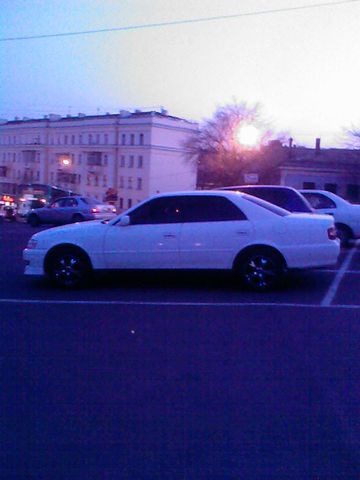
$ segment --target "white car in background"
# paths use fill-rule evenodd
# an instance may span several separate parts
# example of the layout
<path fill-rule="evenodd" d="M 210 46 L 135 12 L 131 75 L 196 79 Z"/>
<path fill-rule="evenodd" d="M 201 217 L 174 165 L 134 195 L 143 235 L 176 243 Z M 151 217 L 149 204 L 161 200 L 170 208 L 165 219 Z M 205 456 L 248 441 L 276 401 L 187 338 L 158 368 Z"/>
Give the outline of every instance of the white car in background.
<path fill-rule="evenodd" d="M 157 195 L 128 210 L 123 214 L 107 222 L 96 221 L 53 228 L 34 234 L 30 239 L 24 253 L 26 275 L 47 275 L 56 286 L 72 288 L 85 284 L 95 270 L 116 270 L 137 269 L 232 270 L 243 285 L 257 291 L 264 291 L 274 288 L 287 269 L 329 266 L 336 264 L 340 248 L 332 218 L 326 215 L 294 214 L 258 198 L 243 193 L 222 191 L 194 191 Z"/>
<path fill-rule="evenodd" d="M 318 213 L 332 215 L 334 219 L 338 237 L 340 238 L 341 244 L 343 246 L 347 246 L 350 240 L 360 238 L 360 205 L 354 205 L 337 195 L 331 192 L 322 190 L 312 190 L 300 190 L 301 194 L 306 198 L 314 210 Z"/>

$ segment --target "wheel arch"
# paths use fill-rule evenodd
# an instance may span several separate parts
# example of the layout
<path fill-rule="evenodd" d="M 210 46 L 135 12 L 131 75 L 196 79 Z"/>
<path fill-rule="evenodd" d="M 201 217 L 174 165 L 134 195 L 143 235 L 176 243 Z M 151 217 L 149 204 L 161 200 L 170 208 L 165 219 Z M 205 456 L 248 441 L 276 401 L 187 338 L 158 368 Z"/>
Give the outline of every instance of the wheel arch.
<path fill-rule="evenodd" d="M 266 251 L 270 253 L 275 254 L 281 261 L 285 270 L 287 268 L 287 264 L 286 260 L 284 256 L 278 249 L 273 246 L 265 244 L 256 244 L 254 245 L 250 245 L 246 247 L 239 251 L 235 258 L 233 262 L 233 270 L 235 270 L 241 263 L 246 256 L 250 253 L 257 250 Z"/>
<path fill-rule="evenodd" d="M 49 272 L 49 268 L 51 259 L 54 254 L 60 251 L 65 250 L 70 250 L 75 251 L 79 253 L 84 256 L 89 263 L 89 265 L 93 270 L 93 265 L 91 260 L 89 256 L 85 250 L 79 246 L 71 243 L 61 243 L 63 244 L 58 244 L 50 248 L 50 249 L 47 253 L 44 260 L 44 271 L 47 275 Z"/>
<path fill-rule="evenodd" d="M 344 223 L 340 222 L 335 222 L 335 228 L 341 228 L 348 232 L 349 232 L 351 238 L 354 238 L 354 234 L 352 228 L 348 225 Z"/>
<path fill-rule="evenodd" d="M 81 222 L 85 221 L 85 217 L 80 213 L 74 213 L 71 219 L 72 222 L 76 222 L 77 220 L 75 219 L 79 219 L 80 223 Z"/>

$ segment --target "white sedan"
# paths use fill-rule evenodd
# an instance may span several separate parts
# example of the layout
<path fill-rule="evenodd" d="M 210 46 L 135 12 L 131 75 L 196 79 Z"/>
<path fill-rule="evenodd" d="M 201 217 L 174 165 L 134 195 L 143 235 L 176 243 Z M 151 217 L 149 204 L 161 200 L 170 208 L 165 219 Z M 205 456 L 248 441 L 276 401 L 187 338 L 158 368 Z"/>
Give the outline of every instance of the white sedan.
<path fill-rule="evenodd" d="M 335 226 L 342 246 L 348 246 L 349 240 L 360 238 L 360 205 L 355 205 L 350 203 L 341 197 L 331 192 L 322 190 L 300 190 L 301 194 L 305 197 L 316 212 L 322 214 L 328 214 L 334 216 Z"/>
<path fill-rule="evenodd" d="M 72 288 L 85 284 L 96 270 L 136 269 L 213 269 L 232 270 L 243 285 L 258 291 L 267 291 L 276 285 L 287 269 L 329 266 L 337 262 L 340 247 L 336 234 L 332 217 L 323 215 L 303 214 L 294 214 L 255 197 L 238 192 L 216 191 L 195 191 L 157 195 L 128 210 L 123 214 L 109 221 L 94 221 L 53 228 L 35 234 L 31 237 L 23 254 L 26 265 L 25 275 L 47 275 L 56 286 Z"/>

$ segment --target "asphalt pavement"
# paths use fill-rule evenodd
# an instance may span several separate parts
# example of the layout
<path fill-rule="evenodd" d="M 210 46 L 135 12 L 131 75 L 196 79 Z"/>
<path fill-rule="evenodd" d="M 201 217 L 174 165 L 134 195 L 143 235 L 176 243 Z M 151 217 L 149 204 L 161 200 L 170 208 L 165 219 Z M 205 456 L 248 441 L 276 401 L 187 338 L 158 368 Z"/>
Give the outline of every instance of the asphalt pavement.
<path fill-rule="evenodd" d="M 292 273 L 281 291 L 264 294 L 245 292 L 234 286 L 228 276 L 178 275 L 133 275 L 101 278 L 89 289 L 76 292 L 56 291 L 43 281 L 24 277 L 21 251 L 33 231 L 27 224 L 0 224 L 1 259 L 0 270 L 1 431 L 2 479 L 309 479 L 360 479 L 359 381 L 360 257 L 357 247 L 342 251 L 337 268 Z"/>

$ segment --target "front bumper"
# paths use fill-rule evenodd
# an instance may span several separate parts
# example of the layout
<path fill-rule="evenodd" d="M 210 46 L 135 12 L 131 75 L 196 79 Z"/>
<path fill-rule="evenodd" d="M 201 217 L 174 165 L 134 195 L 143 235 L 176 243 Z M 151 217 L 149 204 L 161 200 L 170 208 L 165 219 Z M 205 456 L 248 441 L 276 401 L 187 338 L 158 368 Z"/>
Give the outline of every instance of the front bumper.
<path fill-rule="evenodd" d="M 44 261 L 46 253 L 46 250 L 34 249 L 29 249 L 25 248 L 23 252 L 23 259 L 25 263 L 25 268 L 24 275 L 45 275 L 44 268 Z"/>

